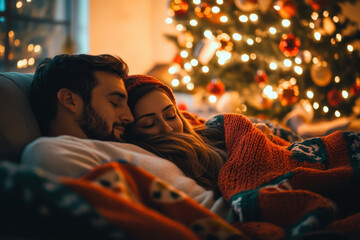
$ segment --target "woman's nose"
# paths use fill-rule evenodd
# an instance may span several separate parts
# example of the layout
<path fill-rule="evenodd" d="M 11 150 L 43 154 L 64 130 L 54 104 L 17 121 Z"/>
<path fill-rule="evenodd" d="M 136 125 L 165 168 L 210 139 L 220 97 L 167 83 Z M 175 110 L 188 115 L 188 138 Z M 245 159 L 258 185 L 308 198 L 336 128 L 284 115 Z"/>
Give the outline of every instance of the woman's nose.
<path fill-rule="evenodd" d="M 173 128 L 166 123 L 166 121 L 161 121 L 161 126 L 160 133 L 168 133 L 173 132 Z"/>

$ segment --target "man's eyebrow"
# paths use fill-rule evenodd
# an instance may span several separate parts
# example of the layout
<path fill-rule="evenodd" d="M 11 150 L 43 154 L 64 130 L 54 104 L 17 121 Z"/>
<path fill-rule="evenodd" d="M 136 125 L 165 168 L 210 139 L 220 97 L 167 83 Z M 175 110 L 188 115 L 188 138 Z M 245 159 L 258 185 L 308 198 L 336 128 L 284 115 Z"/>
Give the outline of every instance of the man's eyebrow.
<path fill-rule="evenodd" d="M 127 96 L 123 93 L 118 91 L 114 91 L 110 93 L 109 92 L 108 96 L 117 96 L 121 98 L 126 98 Z"/>
<path fill-rule="evenodd" d="M 145 114 L 139 117 L 136 121 L 138 121 L 143 118 L 146 117 L 150 116 L 154 116 L 156 114 L 154 113 L 147 113 L 149 114 Z M 162 108 L 162 112 L 163 112 L 172 107 L 173 107 L 173 104 L 170 104 L 167 106 L 163 109 Z"/>

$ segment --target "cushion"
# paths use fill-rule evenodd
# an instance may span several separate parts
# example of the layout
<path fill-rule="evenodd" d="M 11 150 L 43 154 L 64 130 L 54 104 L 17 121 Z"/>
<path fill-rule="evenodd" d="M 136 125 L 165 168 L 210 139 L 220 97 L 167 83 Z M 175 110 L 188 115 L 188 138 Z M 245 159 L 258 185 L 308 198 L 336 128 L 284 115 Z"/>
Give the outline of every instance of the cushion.
<path fill-rule="evenodd" d="M 34 74 L 17 73 L 13 72 L 8 72 L 6 73 L 0 73 L 0 160 L 9 160 L 19 162 L 22 151 L 27 144 L 41 135 L 39 127 L 35 117 L 31 109 L 29 101 L 29 95 L 31 83 Z"/>

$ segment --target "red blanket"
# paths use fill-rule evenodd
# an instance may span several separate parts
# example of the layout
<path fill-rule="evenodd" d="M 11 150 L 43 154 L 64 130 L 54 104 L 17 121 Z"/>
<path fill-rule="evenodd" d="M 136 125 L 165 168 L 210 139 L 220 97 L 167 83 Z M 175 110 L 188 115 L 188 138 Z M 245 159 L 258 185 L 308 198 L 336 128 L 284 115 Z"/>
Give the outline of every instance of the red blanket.
<path fill-rule="evenodd" d="M 354 132 L 337 132 L 322 138 L 314 138 L 290 144 L 276 138 L 272 142 L 244 116 L 235 114 L 217 115 L 209 124 L 224 127 L 227 151 L 229 156 L 228 160 L 220 171 L 218 183 L 225 199 L 229 201 L 235 214 L 235 220 L 237 226 L 252 239 L 276 239 L 306 237 L 315 237 L 312 239 L 325 239 L 341 237 L 348 239 L 360 239 L 360 195 L 359 191 L 360 181 L 360 133 Z"/>

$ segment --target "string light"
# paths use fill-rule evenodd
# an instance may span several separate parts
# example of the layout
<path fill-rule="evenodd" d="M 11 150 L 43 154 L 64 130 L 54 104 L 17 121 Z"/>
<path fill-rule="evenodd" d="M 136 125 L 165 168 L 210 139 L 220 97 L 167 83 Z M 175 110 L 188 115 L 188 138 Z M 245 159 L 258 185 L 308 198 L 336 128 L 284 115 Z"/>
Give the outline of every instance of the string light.
<path fill-rule="evenodd" d="M 254 40 L 250 38 L 248 39 L 247 40 L 247 44 L 249 45 L 253 45 L 254 44 Z"/>
<path fill-rule="evenodd" d="M 251 13 L 249 17 L 252 22 L 256 22 L 258 19 L 258 15 L 254 13 L 252 13 L 252 15 Z"/>
<path fill-rule="evenodd" d="M 193 83 L 188 83 L 186 86 L 187 89 L 191 91 L 192 90 L 193 90 L 195 86 L 194 85 Z"/>
<path fill-rule="evenodd" d="M 336 36 L 336 40 L 339 42 L 343 41 L 342 40 L 342 35 L 339 33 L 337 33 Z"/>
<path fill-rule="evenodd" d="M 312 60 L 313 63 L 316 64 L 319 62 L 318 58 L 316 57 L 315 56 Z"/>
<path fill-rule="evenodd" d="M 353 50 L 354 50 L 352 45 L 348 44 L 350 45 L 347 45 L 347 49 L 349 52 L 353 52 Z"/>
<path fill-rule="evenodd" d="M 329 16 L 329 12 L 328 11 L 324 11 L 323 14 L 324 17 L 328 17 Z"/>
<path fill-rule="evenodd" d="M 342 93 L 343 98 L 346 99 L 348 98 L 349 94 L 346 90 L 343 90 Z"/>
<path fill-rule="evenodd" d="M 300 64 L 302 63 L 302 61 L 300 57 L 296 57 L 295 59 L 295 63 Z"/>
<path fill-rule="evenodd" d="M 291 67 L 292 63 L 290 59 L 285 59 L 284 62 L 284 66 L 289 67 Z"/>
<path fill-rule="evenodd" d="M 324 113 L 328 113 L 329 109 L 327 106 L 324 106 L 323 109 Z"/>
<path fill-rule="evenodd" d="M 314 12 L 311 14 L 311 18 L 315 21 L 318 19 L 319 15 L 317 12 Z"/>
<path fill-rule="evenodd" d="M 314 93 L 310 90 L 308 90 L 306 94 L 309 99 L 312 99 L 314 97 Z"/>
<path fill-rule="evenodd" d="M 35 63 L 35 59 L 34 58 L 30 58 L 28 61 L 28 65 L 31 66 L 33 66 Z"/>
<path fill-rule="evenodd" d="M 197 66 L 198 64 L 198 60 L 196 59 L 192 59 L 190 62 L 192 66 Z"/>
<path fill-rule="evenodd" d="M 315 24 L 312 22 L 310 22 L 309 25 L 310 28 L 313 29 L 315 28 Z"/>
<path fill-rule="evenodd" d="M 271 27 L 270 26 L 269 31 L 271 34 L 276 34 L 277 30 L 275 29 L 277 28 Z"/>
<path fill-rule="evenodd" d="M 165 19 L 165 23 L 169 24 L 173 23 L 173 19 L 170 17 L 169 17 Z"/>
<path fill-rule="evenodd" d="M 235 41 L 238 41 L 242 40 L 242 35 L 238 33 L 234 33 L 232 36 Z"/>
<path fill-rule="evenodd" d="M 18 1 L 16 4 L 17 9 L 18 8 L 21 8 L 23 4 L 21 1 Z"/>
<path fill-rule="evenodd" d="M 188 52 L 185 50 L 184 50 L 180 52 L 180 56 L 183 58 L 187 58 L 188 56 Z"/>
<path fill-rule="evenodd" d="M 39 45 L 35 45 L 34 50 L 35 53 L 37 53 L 41 51 L 41 46 Z"/>
<path fill-rule="evenodd" d="M 217 0 L 217 2 L 216 0 L 217 4 L 222 5 L 223 4 L 223 0 Z"/>
<path fill-rule="evenodd" d="M 321 39 L 321 33 L 316 31 L 315 33 L 314 31 L 314 38 L 318 41 L 322 40 Z"/>
<path fill-rule="evenodd" d="M 245 15 L 241 15 L 239 18 L 240 21 L 244 23 L 248 21 L 248 17 Z"/>
<path fill-rule="evenodd" d="M 241 56 L 241 60 L 244 62 L 248 62 L 249 60 L 249 55 L 247 54 L 242 54 Z"/>
<path fill-rule="evenodd" d="M 221 16 L 220 19 L 220 21 L 224 23 L 228 21 L 228 17 L 226 16 Z"/>
<path fill-rule="evenodd" d="M 255 60 L 257 57 L 258 56 L 254 53 L 251 53 L 250 55 L 250 59 Z"/>
<path fill-rule="evenodd" d="M 168 70 L 169 73 L 171 74 L 175 74 L 177 72 L 178 68 L 175 66 L 171 66 Z"/>
<path fill-rule="evenodd" d="M 339 21 L 339 17 L 337 16 L 333 16 L 333 19 L 334 23 L 338 23 Z"/>
<path fill-rule="evenodd" d="M 337 109 L 335 112 L 335 116 L 338 117 L 342 116 L 341 115 L 339 111 Z"/>
<path fill-rule="evenodd" d="M 212 95 L 210 95 L 209 98 L 209 100 L 211 103 L 215 103 L 217 100 L 216 96 Z"/>
<path fill-rule="evenodd" d="M 209 39 L 211 39 L 213 36 L 212 32 L 209 30 L 205 30 L 204 32 L 204 36 Z"/>
<path fill-rule="evenodd" d="M 176 87 L 179 86 L 180 82 L 178 79 L 173 79 L 171 83 L 172 85 L 172 86 Z"/>
<path fill-rule="evenodd" d="M 215 13 L 219 13 L 220 12 L 220 8 L 218 6 L 214 6 L 213 8 L 212 6 L 212 12 Z"/>
<path fill-rule="evenodd" d="M 283 19 L 282 21 L 282 25 L 285 27 L 289 27 L 291 24 L 290 20 L 286 19 Z"/>
<path fill-rule="evenodd" d="M 183 77 L 182 81 L 186 84 L 190 83 L 191 79 L 192 78 L 188 75 L 187 75 Z"/>
<path fill-rule="evenodd" d="M 339 76 L 335 76 L 334 79 L 335 83 L 339 83 L 340 81 L 340 77 Z"/>
<path fill-rule="evenodd" d="M 201 2 L 201 0 L 193 0 L 193 3 L 196 4 L 200 4 Z"/>
<path fill-rule="evenodd" d="M 296 66 L 295 65 L 294 70 L 298 75 L 301 75 L 303 73 L 303 69 L 299 66 Z"/>
<path fill-rule="evenodd" d="M 319 109 L 320 105 L 319 107 L 319 103 L 315 102 L 313 103 L 313 107 L 315 110 Z"/>
<path fill-rule="evenodd" d="M 192 69 L 192 65 L 188 62 L 184 64 L 184 66 L 185 70 L 190 71 Z"/>
<path fill-rule="evenodd" d="M 270 69 L 272 70 L 276 70 L 277 68 L 277 64 L 275 62 L 271 62 L 269 66 Z"/>
<path fill-rule="evenodd" d="M 208 73 L 209 71 L 209 67 L 208 66 L 204 66 L 203 65 L 202 70 L 204 73 Z"/>
<path fill-rule="evenodd" d="M 191 26 L 197 26 L 198 23 L 197 20 L 193 19 L 191 20 L 189 21 L 191 22 L 189 22 Z"/>
<path fill-rule="evenodd" d="M 176 30 L 181 31 L 182 31 L 186 28 L 181 24 L 177 24 L 176 26 Z"/>

